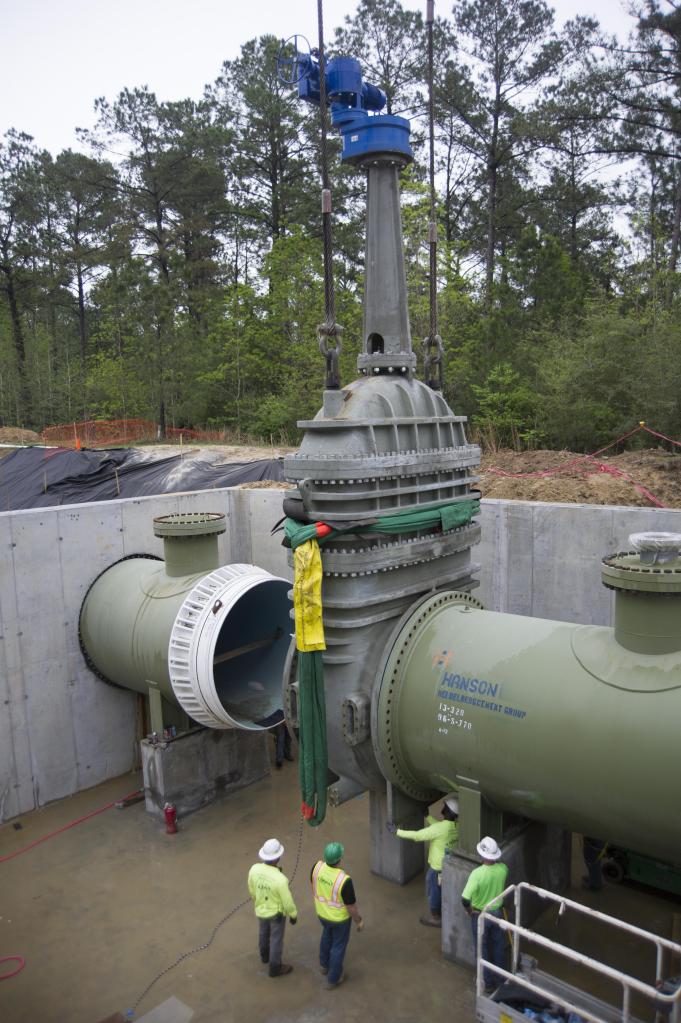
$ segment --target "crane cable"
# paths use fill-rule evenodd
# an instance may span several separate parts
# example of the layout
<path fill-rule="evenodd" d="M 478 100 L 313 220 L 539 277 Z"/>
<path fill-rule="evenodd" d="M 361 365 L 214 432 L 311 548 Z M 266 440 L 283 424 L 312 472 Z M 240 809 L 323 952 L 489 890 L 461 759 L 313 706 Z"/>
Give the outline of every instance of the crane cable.
<path fill-rule="evenodd" d="M 434 92 L 434 0 L 427 0 L 427 14 L 428 68 L 429 150 L 430 219 L 429 228 L 429 299 L 430 311 L 429 334 L 422 344 L 424 356 L 424 375 L 426 384 L 435 391 L 441 391 L 443 387 L 443 347 L 442 340 L 438 332 L 437 313 L 437 233 L 435 171 Z"/>
<path fill-rule="evenodd" d="M 317 0 L 318 28 L 318 49 L 320 100 L 320 147 L 322 182 L 322 217 L 324 281 L 325 322 L 317 327 L 317 335 L 320 349 L 326 360 L 326 389 L 340 389 L 339 365 L 338 361 L 341 349 L 341 339 L 342 327 L 336 323 L 331 212 L 332 208 L 331 193 L 328 164 L 327 122 L 326 62 L 324 46 L 323 15 L 323 0 Z M 330 338 L 334 340 L 334 346 L 329 345 Z"/>

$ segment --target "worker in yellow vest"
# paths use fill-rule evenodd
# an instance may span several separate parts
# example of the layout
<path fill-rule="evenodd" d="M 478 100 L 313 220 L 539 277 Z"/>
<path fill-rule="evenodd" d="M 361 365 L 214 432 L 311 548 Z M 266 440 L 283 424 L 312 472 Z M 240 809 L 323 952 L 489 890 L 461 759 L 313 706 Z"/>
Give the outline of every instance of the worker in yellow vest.
<path fill-rule="evenodd" d="M 458 841 L 458 800 L 454 795 L 445 799 L 442 808 L 442 821 L 430 815 L 426 819 L 426 828 L 414 831 L 399 828 L 394 832 L 398 838 L 429 843 L 428 856 L 428 868 L 426 872 L 426 892 L 429 908 L 429 915 L 420 917 L 420 922 L 428 926 L 441 927 L 441 872 L 445 852 L 454 848 Z"/>
<path fill-rule="evenodd" d="M 259 862 L 251 867 L 248 877 L 248 890 L 254 903 L 255 913 L 259 923 L 259 948 L 261 960 L 264 964 L 269 964 L 269 977 L 283 976 L 292 972 L 293 966 L 282 963 L 283 942 L 287 916 L 293 926 L 297 920 L 297 910 L 289 889 L 289 882 L 281 870 L 279 864 L 284 852 L 284 846 L 275 838 L 266 841 L 259 851 Z"/>
<path fill-rule="evenodd" d="M 461 896 L 462 903 L 471 920 L 471 930 L 476 960 L 479 954 L 485 960 L 498 967 L 505 968 L 506 962 L 506 932 L 491 920 L 485 918 L 482 934 L 482 949 L 478 948 L 478 924 L 480 912 L 487 907 L 487 911 L 491 916 L 501 918 L 503 910 L 503 900 L 501 896 L 507 885 L 508 867 L 500 862 L 502 854 L 497 842 L 487 835 L 477 845 L 476 849 L 483 863 L 473 870 L 469 876 Z M 504 978 L 485 968 L 483 976 L 485 993 L 490 994 L 502 983 Z"/>
<path fill-rule="evenodd" d="M 363 929 L 363 922 L 358 910 L 352 878 L 339 866 L 345 851 L 340 842 L 330 842 L 325 846 L 323 858 L 314 865 L 311 872 L 311 882 L 316 911 L 323 929 L 319 952 L 320 972 L 327 977 L 327 987 L 332 990 L 342 983 L 347 977 L 343 970 L 343 962 L 349 939 L 353 919 L 359 932 Z"/>

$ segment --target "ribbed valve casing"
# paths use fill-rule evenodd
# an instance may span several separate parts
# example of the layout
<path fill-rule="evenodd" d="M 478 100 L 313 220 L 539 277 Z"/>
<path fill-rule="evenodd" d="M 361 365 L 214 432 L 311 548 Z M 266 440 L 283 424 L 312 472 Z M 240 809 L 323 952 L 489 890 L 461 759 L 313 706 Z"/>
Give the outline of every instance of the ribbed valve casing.
<path fill-rule="evenodd" d="M 369 788 L 384 785 L 372 748 L 369 723 L 371 699 L 381 655 L 395 623 L 418 598 L 429 591 L 449 586 L 466 592 L 478 584 L 472 577 L 479 567 L 471 561 L 470 547 L 479 541 L 480 529 L 476 521 L 450 531 L 428 531 L 388 537 L 360 531 L 381 516 L 474 498 L 480 449 L 466 441 L 464 417 L 454 415 L 443 397 L 410 375 L 383 374 L 360 378 L 339 391 L 325 391 L 323 407 L 314 420 L 298 423 L 305 433 L 298 454 L 285 458 L 285 477 L 298 485 L 301 508 L 310 519 L 357 525 L 357 531 L 321 545 L 323 574 L 322 598 L 326 647 L 324 665 L 330 769 Z M 290 654 L 287 687 L 295 685 L 295 655 Z M 296 708 L 288 691 L 287 707 Z"/>

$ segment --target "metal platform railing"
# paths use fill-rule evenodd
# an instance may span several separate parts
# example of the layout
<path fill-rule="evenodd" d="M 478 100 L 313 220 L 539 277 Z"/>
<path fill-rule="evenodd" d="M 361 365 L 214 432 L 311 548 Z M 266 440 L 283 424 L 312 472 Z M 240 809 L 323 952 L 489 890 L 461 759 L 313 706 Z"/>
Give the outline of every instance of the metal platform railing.
<path fill-rule="evenodd" d="M 529 991 L 590 1023 L 613 1023 L 613 1019 L 627 1023 L 634 1023 L 631 1008 L 632 993 L 637 993 L 650 1002 L 651 1012 L 660 1020 L 676 1023 L 681 1021 L 681 986 L 671 993 L 664 993 L 660 988 L 664 981 L 663 974 L 665 951 L 681 958 L 681 945 L 564 897 L 526 882 L 521 882 L 506 888 L 501 897 L 505 899 L 513 895 L 516 921 L 522 920 L 523 893 L 529 893 L 559 906 L 559 916 L 569 909 L 592 920 L 616 929 L 655 947 L 656 953 L 656 968 L 655 985 L 646 983 L 628 974 L 557 942 L 529 928 L 491 914 L 487 909 L 494 903 L 498 903 L 500 896 L 490 901 L 480 914 L 478 920 L 478 950 L 476 986 L 478 998 L 483 996 L 483 970 L 518 984 Z M 589 1007 L 573 997 L 578 990 L 565 983 L 563 993 L 529 978 L 520 972 L 520 939 L 545 949 L 616 983 L 622 989 L 621 1010 L 610 1006 L 610 1012 L 593 1009 L 596 999 L 589 999 L 593 1004 Z M 510 971 L 495 965 L 482 957 L 482 937 L 486 921 L 499 927 L 512 937 L 512 963 Z M 561 987 L 560 978 L 555 978 L 557 987 Z M 601 1003 L 606 1011 L 606 1003 Z"/>

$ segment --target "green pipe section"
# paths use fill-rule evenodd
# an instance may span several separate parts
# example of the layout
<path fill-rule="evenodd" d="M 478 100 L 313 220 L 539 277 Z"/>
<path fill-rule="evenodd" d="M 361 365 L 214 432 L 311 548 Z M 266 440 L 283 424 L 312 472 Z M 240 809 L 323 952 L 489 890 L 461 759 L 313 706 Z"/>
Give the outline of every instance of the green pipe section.
<path fill-rule="evenodd" d="M 485 611 L 470 596 L 449 591 L 431 595 L 404 618 L 387 655 L 373 706 L 374 748 L 386 778 L 411 797 L 427 801 L 463 785 L 476 788 L 497 808 L 602 838 L 666 861 L 681 862 L 681 641 L 681 617 L 677 600 L 669 593 L 662 628 L 657 625 L 660 595 L 639 590 L 618 594 L 618 631 Z"/>
<path fill-rule="evenodd" d="M 154 534 L 164 539 L 164 562 L 142 557 L 126 558 L 107 569 L 94 583 L 86 596 L 80 615 L 80 633 L 81 643 L 90 661 L 106 680 L 147 695 L 150 685 L 156 685 L 166 698 L 175 703 L 168 667 L 168 641 L 179 610 L 185 598 L 197 581 L 219 566 L 218 536 L 225 531 L 225 516 L 219 513 L 188 513 L 160 517 L 154 520 Z"/>

